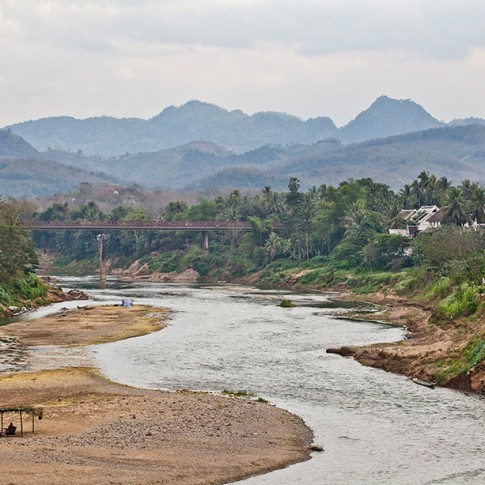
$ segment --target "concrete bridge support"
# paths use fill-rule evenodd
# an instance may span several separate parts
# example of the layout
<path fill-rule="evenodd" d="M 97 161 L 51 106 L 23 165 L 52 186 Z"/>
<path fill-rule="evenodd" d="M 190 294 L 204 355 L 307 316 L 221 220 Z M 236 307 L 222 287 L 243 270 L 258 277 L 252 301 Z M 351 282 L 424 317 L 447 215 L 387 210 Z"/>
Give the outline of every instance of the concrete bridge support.
<path fill-rule="evenodd" d="M 106 269 L 106 262 L 103 256 L 103 247 L 103 243 L 105 238 L 105 234 L 103 233 L 98 236 L 100 245 L 99 253 L 99 257 L 100 265 L 99 264 L 100 272 L 100 284 L 102 289 L 106 288 L 106 280 L 107 276 Z"/>
<path fill-rule="evenodd" d="M 209 231 L 203 231 L 202 234 L 203 239 L 202 244 L 202 248 L 204 252 L 204 253 L 208 254 L 209 250 Z"/>

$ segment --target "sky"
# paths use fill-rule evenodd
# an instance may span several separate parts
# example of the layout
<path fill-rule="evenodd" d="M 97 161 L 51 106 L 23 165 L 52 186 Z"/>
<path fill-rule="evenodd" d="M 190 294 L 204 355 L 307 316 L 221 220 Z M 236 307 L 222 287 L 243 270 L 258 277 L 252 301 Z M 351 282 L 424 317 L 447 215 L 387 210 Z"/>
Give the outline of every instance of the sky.
<path fill-rule="evenodd" d="M 296 115 L 303 119 L 327 115 L 339 126 L 344 126 L 382 94 L 397 99 L 412 99 L 442 121 L 472 116 L 485 117 L 485 0 L 117 0 L 0 0 L 0 126 L 50 116 L 66 115 L 81 118 L 102 116 L 151 118 L 168 106 L 179 106 L 193 99 L 209 102 L 230 110 L 239 109 L 249 114 L 261 111 L 278 111 Z"/>

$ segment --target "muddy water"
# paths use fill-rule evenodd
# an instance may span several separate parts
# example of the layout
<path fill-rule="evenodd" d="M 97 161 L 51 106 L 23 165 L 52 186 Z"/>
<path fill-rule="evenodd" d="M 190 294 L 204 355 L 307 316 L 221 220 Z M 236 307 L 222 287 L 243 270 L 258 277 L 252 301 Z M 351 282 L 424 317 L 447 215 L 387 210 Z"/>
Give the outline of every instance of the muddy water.
<path fill-rule="evenodd" d="M 372 323 L 362 323 L 336 319 L 339 308 L 327 308 L 325 295 L 288 295 L 283 292 L 231 287 L 198 287 L 152 284 L 120 284 L 109 281 L 107 290 L 88 289 L 94 300 L 98 303 L 119 302 L 122 297 L 133 297 L 135 301 L 174 309 L 168 328 L 156 334 L 91 348 L 92 358 L 107 376 L 125 384 L 156 389 L 247 390 L 301 416 L 315 432 L 315 441 L 325 447 L 325 453 L 314 455 L 310 461 L 241 482 L 249 484 L 485 484 L 485 399 L 444 389 L 430 389 L 418 386 L 405 378 L 362 366 L 351 359 L 325 353 L 326 348 L 344 345 L 356 345 L 401 339 L 402 330 Z M 63 286 L 87 288 L 96 281 L 70 279 L 62 282 Z M 285 310 L 276 305 L 283 298 L 289 298 L 299 306 Z"/>

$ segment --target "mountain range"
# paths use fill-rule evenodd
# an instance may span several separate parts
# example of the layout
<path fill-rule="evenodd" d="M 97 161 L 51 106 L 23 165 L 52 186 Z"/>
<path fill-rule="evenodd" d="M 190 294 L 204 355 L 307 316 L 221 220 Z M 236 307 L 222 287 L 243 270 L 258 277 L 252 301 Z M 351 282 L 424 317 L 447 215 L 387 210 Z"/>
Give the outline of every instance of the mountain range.
<path fill-rule="evenodd" d="M 275 112 L 261 112 L 250 116 L 239 110 L 229 111 L 215 105 L 197 101 L 191 101 L 179 107 L 168 107 L 159 114 L 148 120 L 133 118 L 118 119 L 106 116 L 89 118 L 82 120 L 64 116 L 46 118 L 14 124 L 7 127 L 14 133 L 24 138 L 38 150 L 58 149 L 105 157 L 118 156 L 128 153 L 153 152 L 200 140 L 209 141 L 236 153 L 243 153 L 267 144 L 279 144 L 284 146 L 296 144 L 310 144 L 332 137 L 346 143 L 351 143 L 445 126 L 447 125 L 433 117 L 421 106 L 410 100 L 396 100 L 382 95 L 368 108 L 342 128 L 338 128 L 330 118 L 324 116 L 306 120 L 288 114 Z M 456 120 L 454 124 L 475 124 L 485 121 L 472 118 L 465 120 Z"/>
<path fill-rule="evenodd" d="M 347 125 L 339 129 L 327 117 L 304 121 L 281 113 L 261 113 L 249 116 L 239 111 L 227 111 L 213 105 L 194 101 L 179 108 L 168 108 L 151 120 L 102 118 L 79 120 L 72 118 L 52 118 L 22 123 L 0 131 L 0 194 L 29 197 L 70 190 L 81 182 L 123 184 L 137 183 L 152 189 L 186 188 L 193 190 L 272 187 L 280 190 L 285 189 L 289 177 L 297 176 L 305 186 L 327 183 L 336 184 L 347 178 L 371 177 L 396 189 L 411 180 L 423 169 L 457 182 L 466 178 L 484 182 L 485 142 L 485 120 L 474 118 L 454 121 L 448 124 L 438 121 L 417 104 L 409 100 L 395 100 L 382 96 Z M 88 142 L 109 156 L 89 155 Z M 123 155 L 115 155 L 118 145 L 116 139 L 123 145 Z M 169 144 L 170 148 L 157 148 L 156 140 L 161 144 Z M 49 142 L 59 140 L 59 145 Z M 153 148 L 145 151 L 147 144 Z M 131 151 L 135 145 L 139 150 Z"/>

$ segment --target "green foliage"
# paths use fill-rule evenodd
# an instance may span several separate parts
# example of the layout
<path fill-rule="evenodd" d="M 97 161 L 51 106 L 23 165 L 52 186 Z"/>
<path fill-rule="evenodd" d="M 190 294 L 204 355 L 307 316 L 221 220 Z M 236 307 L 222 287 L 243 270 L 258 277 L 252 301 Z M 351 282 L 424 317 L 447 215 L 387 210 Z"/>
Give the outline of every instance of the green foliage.
<path fill-rule="evenodd" d="M 300 286 L 308 286 L 324 288 L 340 283 L 344 282 L 348 279 L 346 274 L 338 271 L 333 267 L 327 265 L 327 266 L 310 271 L 298 278 L 297 283 Z"/>
<path fill-rule="evenodd" d="M 225 395 L 236 397 L 253 397 L 254 395 L 255 394 L 246 390 L 236 390 L 238 391 L 228 390 L 226 389 L 222 391 L 222 394 Z"/>
<path fill-rule="evenodd" d="M 46 296 L 48 290 L 48 286 L 43 283 L 35 274 L 31 273 L 26 276 L 18 280 L 15 285 L 17 295 L 21 298 L 28 300 L 34 300 L 38 298 Z"/>
<path fill-rule="evenodd" d="M 437 309 L 443 312 L 446 317 L 453 318 L 464 315 L 471 315 L 478 309 L 478 301 L 479 287 L 475 285 L 467 283 L 463 283 L 454 290 L 452 294 L 443 299 L 438 305 Z"/>
<path fill-rule="evenodd" d="M 361 275 L 358 275 L 352 278 L 347 281 L 348 286 L 350 287 L 357 293 L 363 294 L 376 292 L 380 290 L 385 286 L 391 286 L 402 277 L 400 274 L 396 273 L 381 272 L 377 273 L 368 272 Z"/>
<path fill-rule="evenodd" d="M 410 258 L 406 252 L 410 245 L 410 241 L 407 237 L 399 235 L 383 234 L 377 234 L 373 240 L 364 248 L 366 259 L 371 265 L 372 268 L 384 270 L 397 270 L 410 264 Z"/>
<path fill-rule="evenodd" d="M 467 362 L 470 366 L 476 366 L 482 362 L 485 358 L 485 338 L 475 337 L 474 339 L 470 340 L 464 350 L 464 355 Z"/>
<path fill-rule="evenodd" d="M 416 286 L 416 278 L 412 276 L 408 276 L 397 282 L 395 286 L 394 287 L 394 291 L 399 295 L 404 295 L 410 293 L 412 289 Z"/>
<path fill-rule="evenodd" d="M 213 201 L 209 201 L 204 198 L 199 204 L 191 206 L 186 212 L 186 216 L 187 220 L 191 220 L 195 221 L 202 220 L 215 220 L 218 214 L 219 209 L 217 203 Z"/>
<path fill-rule="evenodd" d="M 413 258 L 418 265 L 426 266 L 436 273 L 445 270 L 450 261 L 457 260 L 464 260 L 480 251 L 485 250 L 485 241 L 482 231 L 476 231 L 464 230 L 458 227 L 448 226 L 441 226 L 443 227 L 429 233 L 420 234 L 412 241 L 413 254 Z"/>
<path fill-rule="evenodd" d="M 180 254 L 178 253 L 169 252 L 154 256 L 144 258 L 140 261 L 144 262 L 148 262 L 148 268 L 150 272 L 159 271 L 163 273 L 167 273 L 171 272 L 178 271 L 180 267 Z"/>
<path fill-rule="evenodd" d="M 292 308 L 296 306 L 291 300 L 287 299 L 282 299 L 278 306 L 279 306 L 283 308 Z"/>
<path fill-rule="evenodd" d="M 452 283 L 450 277 L 441 277 L 433 283 L 425 294 L 425 297 L 430 300 L 433 300 L 437 298 L 443 298 L 447 296 L 452 290 Z"/>
<path fill-rule="evenodd" d="M 435 374 L 435 378 L 437 382 L 443 382 L 446 378 L 460 375 L 467 372 L 474 367 L 480 364 L 485 358 L 485 336 L 476 336 L 471 339 L 464 348 L 463 350 L 457 352 L 456 358 L 438 362 L 437 365 L 437 370 Z"/>
<path fill-rule="evenodd" d="M 106 217 L 111 220 L 146 220 L 156 216 L 170 220 L 216 220 L 249 221 L 253 231 L 245 234 L 235 231 L 211 232 L 209 255 L 201 250 L 201 235 L 193 232 L 120 231 L 108 234 L 105 240 L 105 253 L 112 259 L 130 263 L 137 258 L 148 264 L 150 271 L 179 272 L 191 267 L 204 277 L 218 279 L 238 278 L 260 270 L 262 280 L 271 284 L 288 284 L 321 288 L 343 283 L 362 293 L 377 291 L 386 286 L 394 287 L 396 293 L 410 295 L 434 301 L 438 314 L 446 321 L 457 316 L 474 314 L 478 305 L 476 295 L 485 273 L 485 233 L 449 225 L 421 234 L 414 239 L 386 233 L 389 226 L 404 222 L 399 220 L 400 209 L 460 199 L 465 202 L 466 209 L 471 215 L 472 205 L 476 219 L 480 218 L 484 193 L 477 184 L 466 181 L 455 191 L 446 177 L 438 178 L 423 170 L 414 181 L 396 194 L 385 185 L 368 178 L 346 180 L 337 186 L 325 185 L 302 191 L 302 184 L 297 177 L 290 177 L 287 192 L 277 193 L 267 185 L 260 194 L 250 195 L 236 190 L 213 199 L 205 198 L 190 206 L 184 201 L 173 201 L 153 215 L 140 207 L 119 204 Z M 99 247 L 95 232 L 63 232 L 38 236 L 39 245 L 71 259 L 96 262 Z M 48 219 L 57 217 L 66 219 L 104 217 L 95 201 L 87 201 L 77 207 L 56 203 L 37 217 Z M 79 191 L 78 197 L 84 199 L 94 192 L 86 183 Z M 283 222 L 284 230 L 276 233 L 271 230 L 273 222 Z"/>
<path fill-rule="evenodd" d="M 3 306 L 8 306 L 12 305 L 13 301 L 13 296 L 11 292 L 8 288 L 1 284 L 0 285 L 0 304 L 5 305 Z"/>

